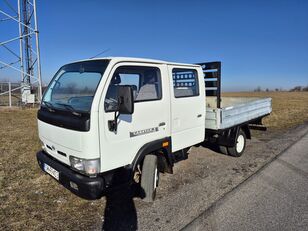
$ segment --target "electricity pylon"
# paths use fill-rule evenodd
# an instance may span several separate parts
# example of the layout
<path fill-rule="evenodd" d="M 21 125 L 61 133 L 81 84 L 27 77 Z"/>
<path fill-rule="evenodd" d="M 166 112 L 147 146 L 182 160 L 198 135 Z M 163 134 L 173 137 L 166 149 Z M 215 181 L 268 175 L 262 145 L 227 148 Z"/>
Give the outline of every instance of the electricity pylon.
<path fill-rule="evenodd" d="M 41 67 L 40 59 L 39 38 L 39 34 L 37 21 L 36 0 L 18 0 L 16 1 L 2 0 L 3 2 L 0 9 L 0 23 L 5 23 L 8 21 L 13 21 L 16 26 L 9 31 L 13 33 L 15 27 L 18 32 L 11 38 L 4 41 L 0 42 L 0 49 L 5 49 L 9 54 L 0 57 L 0 70 L 8 68 L 12 69 L 20 73 L 21 85 L 8 91 L 0 93 L 0 95 L 7 94 L 20 89 L 21 95 L 22 103 L 26 104 L 35 101 L 41 102 L 42 92 Z M 37 100 L 34 99 L 33 88 L 37 86 Z M 8 62 L 9 56 L 13 56 L 18 60 Z M 0 33 L 5 35 L 5 31 Z"/>

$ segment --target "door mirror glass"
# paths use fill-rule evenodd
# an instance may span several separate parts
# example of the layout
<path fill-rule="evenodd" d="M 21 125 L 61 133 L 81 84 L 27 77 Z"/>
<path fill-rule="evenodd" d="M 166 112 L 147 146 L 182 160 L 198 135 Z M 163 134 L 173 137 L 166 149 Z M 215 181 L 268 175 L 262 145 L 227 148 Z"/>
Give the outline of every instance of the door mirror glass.
<path fill-rule="evenodd" d="M 131 86 L 127 85 L 120 85 L 122 86 L 118 86 L 118 110 L 119 114 L 133 114 L 134 110 L 134 103 L 133 90 Z"/>

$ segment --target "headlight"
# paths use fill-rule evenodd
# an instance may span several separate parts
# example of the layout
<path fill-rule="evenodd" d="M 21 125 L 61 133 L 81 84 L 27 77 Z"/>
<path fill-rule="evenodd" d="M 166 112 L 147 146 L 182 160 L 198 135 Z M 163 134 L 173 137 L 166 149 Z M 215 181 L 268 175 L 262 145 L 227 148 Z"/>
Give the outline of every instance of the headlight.
<path fill-rule="evenodd" d="M 100 159 L 94 159 L 88 160 L 79 158 L 72 156 L 70 156 L 70 161 L 71 167 L 79 171 L 90 175 L 99 173 L 100 169 Z"/>
<path fill-rule="evenodd" d="M 46 149 L 44 142 L 40 141 L 42 150 L 45 150 L 43 151 L 47 152 Z"/>

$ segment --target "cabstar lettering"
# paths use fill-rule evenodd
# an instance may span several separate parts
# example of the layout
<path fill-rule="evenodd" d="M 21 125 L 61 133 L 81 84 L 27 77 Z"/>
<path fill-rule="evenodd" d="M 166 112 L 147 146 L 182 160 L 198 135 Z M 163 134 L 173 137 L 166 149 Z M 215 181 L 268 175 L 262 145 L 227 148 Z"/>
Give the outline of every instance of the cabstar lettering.
<path fill-rule="evenodd" d="M 130 137 L 133 137 L 146 134 L 156 132 L 158 131 L 158 127 L 154 127 L 156 128 L 150 128 L 142 130 L 131 132 L 130 133 Z"/>

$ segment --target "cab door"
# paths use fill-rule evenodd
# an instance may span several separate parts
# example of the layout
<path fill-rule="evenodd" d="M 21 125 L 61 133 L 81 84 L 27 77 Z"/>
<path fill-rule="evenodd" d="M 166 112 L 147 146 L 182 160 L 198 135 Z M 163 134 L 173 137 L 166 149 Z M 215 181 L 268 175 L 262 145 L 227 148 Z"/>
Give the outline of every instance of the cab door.
<path fill-rule="evenodd" d="M 169 65 L 168 70 L 170 78 L 171 106 L 171 121 L 172 151 L 174 152 L 201 142 L 204 140 L 205 132 L 205 92 L 200 89 L 204 89 L 204 82 L 200 80 L 203 79 L 203 73 L 196 68 L 184 66 L 179 66 Z"/>
<path fill-rule="evenodd" d="M 150 142 L 170 136 L 170 119 L 169 114 L 170 110 L 168 74 L 166 65 L 135 63 L 129 62 L 125 63 L 123 62 L 117 64 L 112 68 L 105 86 L 103 92 L 99 109 L 99 122 L 101 159 L 101 171 L 106 171 L 127 165 L 132 163 L 137 153 L 142 146 Z M 134 94 L 134 113 L 131 115 L 120 115 L 118 119 L 118 126 L 116 132 L 111 130 L 108 125 L 109 121 L 114 120 L 117 95 L 116 91 L 118 85 L 129 85 L 133 88 Z"/>

